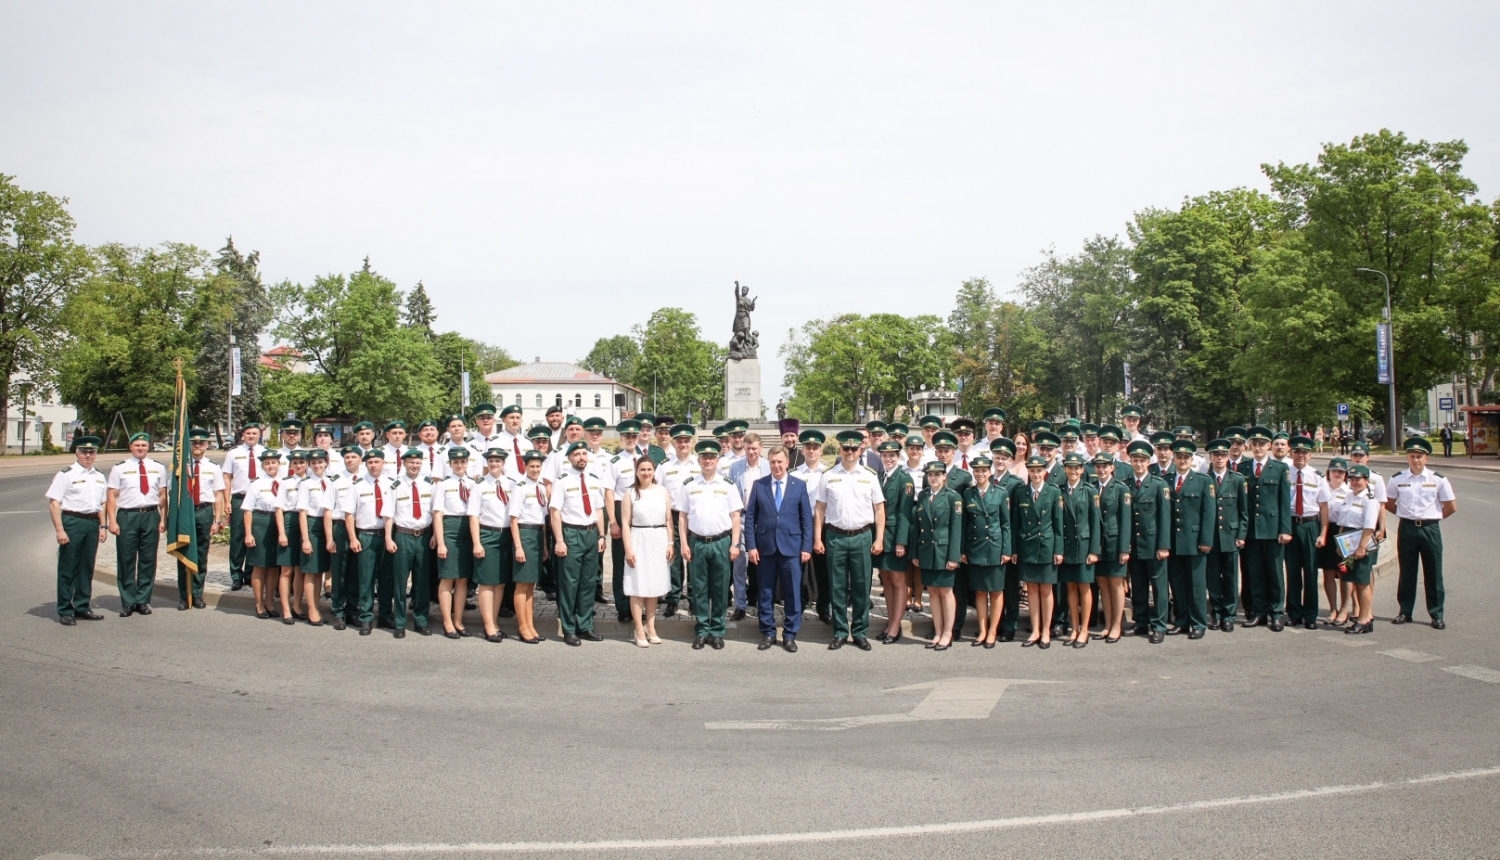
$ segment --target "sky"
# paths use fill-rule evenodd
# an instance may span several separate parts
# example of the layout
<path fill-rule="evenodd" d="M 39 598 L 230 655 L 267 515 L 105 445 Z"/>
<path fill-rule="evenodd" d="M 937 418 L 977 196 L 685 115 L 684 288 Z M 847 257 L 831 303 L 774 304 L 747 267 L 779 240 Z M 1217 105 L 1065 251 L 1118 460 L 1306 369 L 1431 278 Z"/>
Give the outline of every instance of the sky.
<path fill-rule="evenodd" d="M 0 42 L 0 167 L 23 187 L 68 197 L 80 242 L 151 245 L 169 240 L 258 251 L 267 283 L 357 270 L 364 258 L 405 290 L 422 280 L 438 308 L 437 327 L 503 346 L 519 359 L 581 360 L 598 338 L 626 333 L 662 306 L 695 312 L 707 339 L 729 341 L 736 278 L 757 294 L 764 399 L 770 406 L 782 389 L 781 348 L 791 327 L 844 312 L 947 315 L 962 280 L 985 276 L 1003 296 L 1049 248 L 1068 255 L 1093 235 L 1122 235 L 1133 213 L 1218 189 L 1266 186 L 1261 164 L 1313 162 L 1322 145 L 1389 128 L 1419 139 L 1468 141 L 1467 172 L 1488 200 L 1500 195 L 1500 56 L 1486 40 L 1500 30 L 1500 5 L 1492 3 L 597 3 L 105 3 L 4 1 Z"/>

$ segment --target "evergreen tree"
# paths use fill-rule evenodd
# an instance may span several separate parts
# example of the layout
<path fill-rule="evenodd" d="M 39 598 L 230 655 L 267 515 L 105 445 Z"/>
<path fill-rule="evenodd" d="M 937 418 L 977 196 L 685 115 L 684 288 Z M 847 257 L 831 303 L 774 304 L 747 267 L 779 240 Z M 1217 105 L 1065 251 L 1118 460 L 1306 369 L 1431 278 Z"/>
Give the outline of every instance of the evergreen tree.
<path fill-rule="evenodd" d="M 423 284 L 420 280 L 415 288 L 406 298 L 403 320 L 405 325 L 420 332 L 426 339 L 430 340 L 434 339 L 433 324 L 436 319 L 434 307 Z"/>
<path fill-rule="evenodd" d="M 230 236 L 213 262 L 219 289 L 228 293 L 227 314 L 209 315 L 203 319 L 201 346 L 195 361 L 199 384 L 191 405 L 194 422 L 202 426 L 218 428 L 227 416 L 231 338 L 242 351 L 241 372 L 241 394 L 235 398 L 235 414 L 240 417 L 260 417 L 262 374 L 259 362 L 261 335 L 273 316 L 271 299 L 258 270 L 259 253 L 241 254 Z"/>

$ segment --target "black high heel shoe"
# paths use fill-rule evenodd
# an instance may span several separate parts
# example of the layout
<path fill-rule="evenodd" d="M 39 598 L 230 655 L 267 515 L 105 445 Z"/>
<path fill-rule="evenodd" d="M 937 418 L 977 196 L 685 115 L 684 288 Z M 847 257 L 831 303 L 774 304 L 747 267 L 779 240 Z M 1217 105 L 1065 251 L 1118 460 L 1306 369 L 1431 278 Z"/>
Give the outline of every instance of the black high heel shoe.
<path fill-rule="evenodd" d="M 1028 639 L 1022 642 L 1022 647 L 1025 648 L 1034 647 L 1040 644 L 1040 639 Z"/>
<path fill-rule="evenodd" d="M 992 640 L 990 641 L 985 641 L 982 646 L 986 649 L 992 649 L 996 647 L 996 642 Z"/>
<path fill-rule="evenodd" d="M 902 639 L 902 635 L 899 631 L 895 636 L 889 636 L 883 640 L 883 644 L 889 645 L 899 643 Z"/>
<path fill-rule="evenodd" d="M 1049 649 L 1052 644 L 1050 640 L 1046 641 L 1037 641 L 1037 647 L 1043 650 Z"/>
<path fill-rule="evenodd" d="M 952 643 L 947 644 L 935 645 L 933 651 L 945 651 L 950 648 Z"/>

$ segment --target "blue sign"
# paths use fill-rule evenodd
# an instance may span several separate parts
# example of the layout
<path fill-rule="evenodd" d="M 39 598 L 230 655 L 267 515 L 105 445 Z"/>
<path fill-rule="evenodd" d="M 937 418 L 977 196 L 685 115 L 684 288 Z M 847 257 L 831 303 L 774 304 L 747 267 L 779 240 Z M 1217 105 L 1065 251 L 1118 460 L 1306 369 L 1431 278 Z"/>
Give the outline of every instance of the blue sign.
<path fill-rule="evenodd" d="M 1379 384 L 1392 384 L 1391 336 L 1389 323 L 1382 323 L 1377 325 L 1377 380 Z"/>
<path fill-rule="evenodd" d="M 1439 411 L 1443 411 L 1450 412 L 1454 411 L 1454 398 L 1450 396 L 1439 398 Z"/>
<path fill-rule="evenodd" d="M 1350 414 L 1348 403 L 1339 403 L 1337 406 L 1337 416 L 1342 419 L 1348 418 Z"/>

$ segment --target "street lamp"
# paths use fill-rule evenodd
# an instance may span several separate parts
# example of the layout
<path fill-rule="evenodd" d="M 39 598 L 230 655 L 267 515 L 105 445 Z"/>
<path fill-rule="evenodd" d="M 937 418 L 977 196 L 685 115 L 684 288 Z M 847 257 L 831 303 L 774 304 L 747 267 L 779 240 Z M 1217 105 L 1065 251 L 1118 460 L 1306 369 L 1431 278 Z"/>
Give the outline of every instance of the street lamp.
<path fill-rule="evenodd" d="M 1392 453 L 1399 454 L 1397 436 L 1397 431 L 1403 423 L 1398 413 L 1394 365 L 1394 333 L 1389 278 L 1383 271 L 1358 266 L 1355 271 L 1368 274 L 1376 274 L 1382 277 L 1385 287 L 1385 296 L 1384 319 L 1389 328 L 1389 404 L 1387 433 Z"/>

